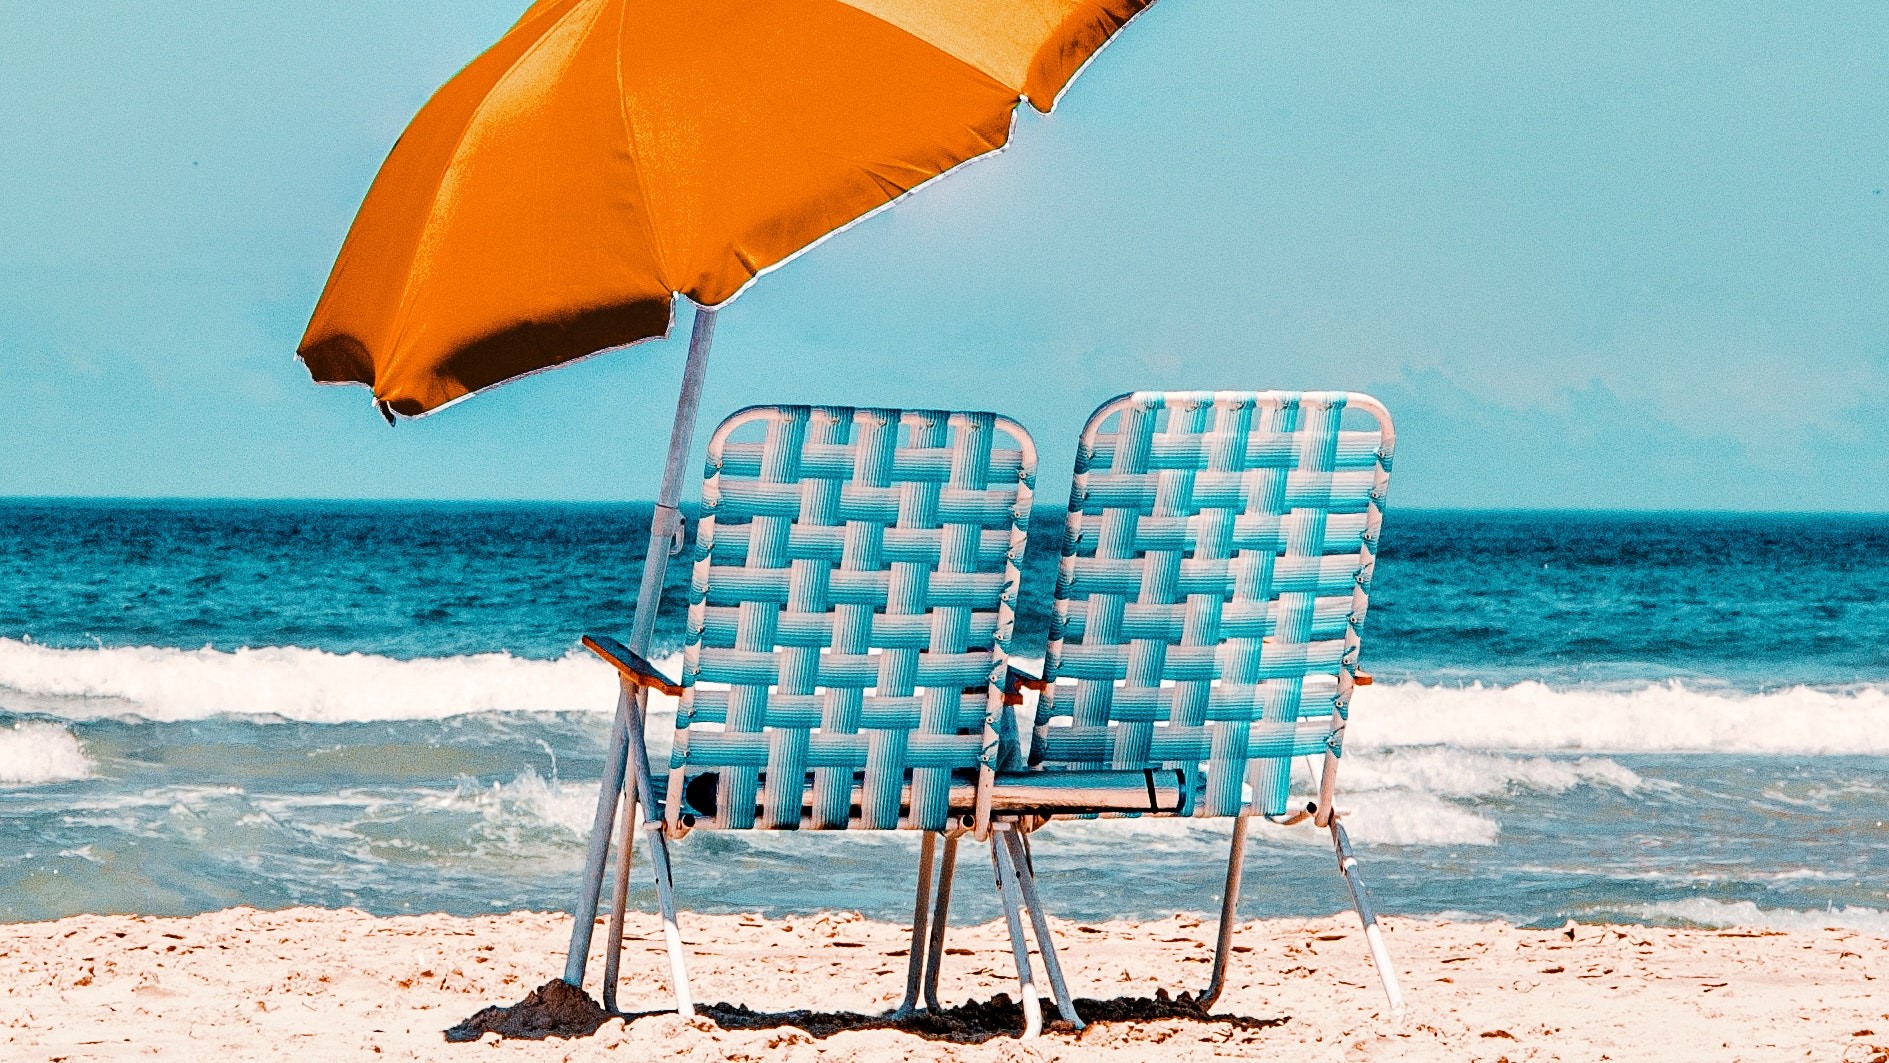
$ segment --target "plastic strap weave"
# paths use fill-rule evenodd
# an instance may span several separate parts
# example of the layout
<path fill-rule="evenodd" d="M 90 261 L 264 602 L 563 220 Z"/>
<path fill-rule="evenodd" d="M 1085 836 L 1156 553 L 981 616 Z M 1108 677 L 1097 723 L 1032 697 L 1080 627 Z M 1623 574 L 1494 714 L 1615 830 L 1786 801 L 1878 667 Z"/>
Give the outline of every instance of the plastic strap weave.
<path fill-rule="evenodd" d="M 750 408 L 729 417 L 711 439 L 693 572 L 683 682 L 666 807 L 673 828 L 689 770 L 719 769 L 714 826 L 724 828 L 943 828 L 953 771 L 996 769 L 1005 653 L 1011 633 L 1034 476 L 1034 444 L 1019 424 L 991 413 L 791 406 Z"/>
<path fill-rule="evenodd" d="M 1243 784 L 1251 784 L 1256 811 L 1284 812 L 1292 756 L 1339 750 L 1355 674 L 1394 440 L 1387 412 L 1369 396 L 1340 392 L 1143 392 L 1111 400 L 1092 415 L 1080 443 L 1054 603 L 1045 679 L 1051 683 L 1039 703 L 1031 760 L 1044 766 L 1206 769 L 1196 815 L 1233 815 L 1241 810 Z M 1341 430 L 1345 409 L 1366 412 L 1377 424 L 1369 431 Z"/>

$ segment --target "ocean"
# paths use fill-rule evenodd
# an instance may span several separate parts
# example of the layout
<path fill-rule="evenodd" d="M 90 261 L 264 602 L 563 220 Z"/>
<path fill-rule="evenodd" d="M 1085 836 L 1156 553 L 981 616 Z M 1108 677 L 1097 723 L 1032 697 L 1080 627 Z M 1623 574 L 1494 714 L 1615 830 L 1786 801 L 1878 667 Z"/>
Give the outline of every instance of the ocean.
<path fill-rule="evenodd" d="M 233 906 L 348 905 L 379 914 L 568 909 L 592 811 L 614 694 L 614 674 L 575 647 L 584 632 L 627 634 L 649 509 L 635 506 L 206 502 L 103 503 L 0 501 L 0 920 L 39 920 L 86 912 L 193 913 Z M 1381 910 L 1555 925 L 1568 918 L 1699 925 L 1848 926 L 1889 934 L 1889 517 L 1398 511 L 1387 518 L 1362 663 L 1377 679 L 1355 697 L 1340 799 Z M 785 912 L 848 908 L 891 920 L 908 917 L 917 839 L 904 834 L 702 833 L 675 846 L 679 899 L 687 910 Z M 1227 824 L 1137 821 L 1053 825 L 1034 848 L 1047 904 L 1059 914 L 1086 919 L 1216 910 Z M 1314 830 L 1254 826 L 1243 916 L 1325 914 L 1349 906 L 1326 839 Z M 1034 523 L 1015 653 L 1042 656 L 1061 513 L 1044 509 Z M 676 653 L 683 621 L 685 565 L 672 566 L 657 653 Z M 976 920 L 997 913 L 980 874 L 961 875 L 954 913 Z M 631 903 L 654 904 L 640 875 Z"/>

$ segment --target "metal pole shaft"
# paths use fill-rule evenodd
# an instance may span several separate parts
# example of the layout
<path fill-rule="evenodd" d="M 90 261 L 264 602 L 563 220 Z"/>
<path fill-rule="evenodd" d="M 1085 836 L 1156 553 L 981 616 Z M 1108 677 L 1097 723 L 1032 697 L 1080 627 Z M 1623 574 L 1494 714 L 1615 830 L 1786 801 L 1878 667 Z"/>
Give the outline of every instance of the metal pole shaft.
<path fill-rule="evenodd" d="M 956 856 L 960 834 L 948 833 L 943 847 L 942 862 L 930 924 L 930 938 L 926 952 L 925 978 L 923 995 L 928 1009 L 935 1013 L 941 1010 L 937 992 L 948 924 L 949 909 L 954 878 Z"/>
<path fill-rule="evenodd" d="M 990 840 L 992 859 L 996 873 L 998 890 L 1004 909 L 1012 944 L 1013 956 L 1018 975 L 1020 1001 L 1026 1026 L 1019 1037 L 1024 1040 L 1034 1039 L 1040 1034 L 1042 1023 L 1040 1000 L 1036 991 L 1021 914 L 1021 892 L 1008 850 L 999 830 L 993 830 Z"/>
<path fill-rule="evenodd" d="M 1392 1013 L 1392 1023 L 1401 1024 L 1406 1009 L 1394 965 L 1389 955 L 1367 890 L 1357 867 L 1357 861 L 1352 852 L 1348 836 L 1337 816 L 1332 816 L 1329 825 L 1338 858 L 1338 862 L 1354 900 L 1354 904 L 1365 933 L 1368 947 Z"/>
<path fill-rule="evenodd" d="M 922 833 L 914 910 L 911 942 L 908 958 L 908 976 L 905 996 L 894 1013 L 894 1017 L 906 1017 L 914 1012 L 919 998 L 923 977 L 928 915 L 932 901 L 931 888 L 937 835 L 929 831 Z"/>
<path fill-rule="evenodd" d="M 647 656 L 651 647 L 672 542 L 681 525 L 679 502 L 692 441 L 713 333 L 716 312 L 711 309 L 697 308 L 667 458 L 655 513 L 628 647 L 632 652 Z"/>
<path fill-rule="evenodd" d="M 1028 908 L 1038 948 L 1060 1015 L 1078 1031 L 1085 1027 L 1074 1007 L 1055 948 L 1051 929 L 1035 883 L 1034 872 L 1021 835 L 1015 830 L 1002 832 L 1000 836 L 1009 848 L 1025 904 Z"/>
<path fill-rule="evenodd" d="M 624 902 L 628 889 L 635 835 L 637 831 L 637 807 L 635 801 L 626 803 L 621 819 L 618 844 L 619 858 L 615 876 L 612 908 L 607 928 L 604 972 L 601 992 L 604 1010 L 613 1013 L 618 1012 L 617 997 L 626 906 Z"/>
<path fill-rule="evenodd" d="M 1202 1011 L 1212 1008 L 1222 992 L 1230 954 L 1243 875 L 1243 857 L 1249 817 L 1243 812 L 1235 818 L 1230 841 L 1229 859 L 1225 879 L 1222 906 L 1210 983 L 1200 994 L 1197 1001 Z"/>
<path fill-rule="evenodd" d="M 679 502 L 714 328 L 715 310 L 697 308 L 671 436 L 669 450 L 650 533 L 629 648 L 639 655 L 647 655 L 653 636 L 672 543 L 680 524 Z M 619 698 L 578 895 L 573 907 L 574 924 L 563 980 L 582 988 L 612 829 L 623 788 L 629 741 L 629 716 L 635 709 L 630 691 L 624 687 Z M 641 794 L 643 801 L 653 801 L 653 794 Z"/>
<path fill-rule="evenodd" d="M 610 836 L 621 795 L 626 758 L 624 752 L 628 742 L 628 717 L 632 695 L 628 687 L 620 687 L 619 700 L 611 731 L 610 750 L 606 757 L 600 791 L 578 895 L 573 906 L 573 928 L 563 979 L 571 985 L 582 988 L 594 926 Z"/>

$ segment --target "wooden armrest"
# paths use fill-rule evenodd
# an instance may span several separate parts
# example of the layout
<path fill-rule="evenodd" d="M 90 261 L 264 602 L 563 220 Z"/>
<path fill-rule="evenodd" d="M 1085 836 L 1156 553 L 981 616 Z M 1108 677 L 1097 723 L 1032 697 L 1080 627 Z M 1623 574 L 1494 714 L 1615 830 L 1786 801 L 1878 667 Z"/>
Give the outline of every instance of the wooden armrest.
<path fill-rule="evenodd" d="M 1003 705 L 1019 705 L 1023 701 L 1021 690 L 1028 689 L 1040 692 L 1046 689 L 1047 684 L 1042 678 L 1023 671 L 1013 665 L 1008 665 L 1003 694 Z"/>
<path fill-rule="evenodd" d="M 682 697 L 683 687 L 667 677 L 651 663 L 612 638 L 586 635 L 581 641 L 584 646 L 617 669 L 626 680 L 633 685 L 651 688 L 674 697 Z"/>
<path fill-rule="evenodd" d="M 1374 680 L 1371 674 L 1360 671 L 1353 672 L 1355 686 L 1366 686 L 1373 685 Z"/>

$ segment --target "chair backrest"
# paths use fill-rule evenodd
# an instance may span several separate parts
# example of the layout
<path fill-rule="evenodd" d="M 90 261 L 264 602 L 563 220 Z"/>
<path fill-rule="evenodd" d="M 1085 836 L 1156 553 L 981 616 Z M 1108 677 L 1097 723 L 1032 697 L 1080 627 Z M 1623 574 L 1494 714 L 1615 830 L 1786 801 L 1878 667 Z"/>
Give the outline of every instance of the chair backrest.
<path fill-rule="evenodd" d="M 1001 695 L 1035 472 L 1035 445 L 1020 424 L 993 413 L 785 406 L 748 408 L 724 420 L 709 445 L 692 583 L 683 681 L 665 810 L 672 830 L 689 794 L 713 794 L 713 827 L 943 829 L 954 774 L 989 780 L 1008 718 Z"/>
<path fill-rule="evenodd" d="M 1081 437 L 1056 589 L 1045 678 L 1050 683 L 1039 703 L 1030 761 L 1048 767 L 1180 767 L 1200 782 L 1193 814 L 1282 813 L 1287 800 L 1293 756 L 1339 751 L 1358 657 L 1394 440 L 1390 416 L 1376 400 L 1353 392 L 1138 392 L 1106 402 L 1090 417 Z M 1366 430 L 1342 430 L 1346 411 L 1374 423 Z M 1246 784 L 1254 804 L 1242 808 Z"/>

